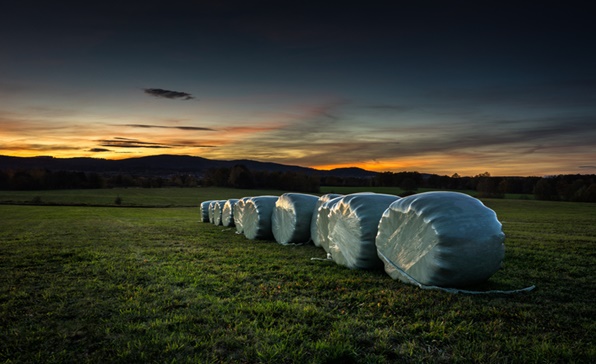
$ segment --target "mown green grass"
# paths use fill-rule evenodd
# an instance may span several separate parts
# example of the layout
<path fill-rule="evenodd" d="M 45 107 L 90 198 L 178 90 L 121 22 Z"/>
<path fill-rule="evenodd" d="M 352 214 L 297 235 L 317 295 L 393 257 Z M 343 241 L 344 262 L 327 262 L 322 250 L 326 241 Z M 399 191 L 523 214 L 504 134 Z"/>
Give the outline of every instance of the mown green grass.
<path fill-rule="evenodd" d="M 507 236 L 505 266 L 479 289 L 514 289 L 536 284 L 533 292 L 511 295 L 470 296 L 423 290 L 394 281 L 382 272 L 348 270 L 329 262 L 312 261 L 310 257 L 324 257 L 324 251 L 313 246 L 283 246 L 271 241 L 249 241 L 231 229 L 198 222 L 198 208 L 139 208 L 1 205 L 0 215 L 0 362 L 127 362 L 232 362 L 309 363 L 480 362 L 496 363 L 593 362 L 596 357 L 594 316 L 595 278 L 596 210 L 592 204 L 499 200 L 484 201 L 497 212 Z M 207 199 L 218 199 L 246 191 L 212 189 Z"/>
<path fill-rule="evenodd" d="M 198 206 L 202 201 L 220 199 L 239 198 L 248 196 L 271 195 L 280 195 L 285 191 L 271 190 L 250 190 L 210 187 L 191 188 L 124 188 L 80 190 L 51 190 L 29 191 L 6 191 L 0 190 L 0 204 L 22 204 L 55 205 L 68 204 L 100 206 L 131 206 L 170 207 L 174 206 L 181 207 L 191 207 Z M 338 187 L 322 186 L 319 194 L 332 193 L 346 194 L 365 191 L 398 195 L 403 195 L 404 191 L 398 187 Z M 506 199 L 533 199 L 533 196 L 507 194 Z M 467 190 L 462 192 L 473 196 L 477 195 L 477 191 Z M 420 189 L 416 192 L 430 191 L 428 189 Z M 121 198 L 120 204 L 115 203 L 117 198 Z"/>
<path fill-rule="evenodd" d="M 191 207 L 198 206 L 202 201 L 218 199 L 240 198 L 247 196 L 255 196 L 267 194 L 281 195 L 282 191 L 259 190 L 246 190 L 210 187 L 206 188 L 127 188 L 76 190 L 52 190 L 30 191 L 0 191 L 0 203 L 27 204 L 67 204 L 90 205 L 116 206 L 115 200 L 120 196 L 121 206 L 182 207 Z"/>

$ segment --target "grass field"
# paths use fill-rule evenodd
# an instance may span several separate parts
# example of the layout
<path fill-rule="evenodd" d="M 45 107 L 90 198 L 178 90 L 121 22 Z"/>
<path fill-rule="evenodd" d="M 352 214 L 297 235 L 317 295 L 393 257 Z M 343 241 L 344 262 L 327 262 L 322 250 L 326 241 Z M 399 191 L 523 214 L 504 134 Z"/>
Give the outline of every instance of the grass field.
<path fill-rule="evenodd" d="M 118 207 L 0 205 L 0 362 L 11 363 L 122 362 L 164 362 L 375 363 L 420 362 L 543 363 L 588 363 L 596 361 L 595 297 L 596 207 L 592 204 L 512 200 L 484 200 L 497 213 L 507 236 L 504 267 L 479 289 L 513 289 L 535 284 L 536 290 L 523 294 L 475 296 L 426 291 L 394 281 L 382 272 L 353 271 L 328 262 L 312 261 L 310 257 L 324 257 L 324 251 L 313 246 L 283 246 L 271 241 L 249 241 L 231 229 L 200 222 L 197 207 L 122 208 Z M 0 192 L 0 201 L 28 201 L 38 195 L 44 202 L 81 203 L 112 204 L 117 191 L 124 203 L 148 206 L 196 206 L 203 200 L 243 197 L 248 191 L 204 188 L 192 189 L 57 191 L 27 193 Z M 251 195 L 280 193 L 268 191 L 249 191 Z"/>
<path fill-rule="evenodd" d="M 120 198 L 120 206 L 135 207 L 145 206 L 150 207 L 196 207 L 204 200 L 239 198 L 247 196 L 255 196 L 269 194 L 279 195 L 284 191 L 258 190 L 246 190 L 210 187 L 206 188 L 157 188 L 153 189 L 141 188 L 125 188 L 78 190 L 52 190 L 30 191 L 0 191 L 0 204 L 39 204 L 50 205 L 71 204 L 97 206 L 116 206 L 115 199 Z M 322 186 L 320 194 L 329 193 L 335 193 L 346 194 L 363 191 L 362 187 L 334 187 Z M 401 195 L 404 191 L 397 187 L 370 187 L 363 190 L 380 193 Z M 507 194 L 507 199 L 533 199 L 532 195 Z M 461 192 L 476 196 L 477 191 L 467 190 Z M 420 189 L 416 192 L 423 192 L 428 189 Z"/>
<path fill-rule="evenodd" d="M 94 189 L 86 190 L 52 190 L 30 191 L 0 191 L 0 203 L 33 204 L 66 204 L 116 206 L 115 199 L 120 198 L 121 206 L 144 207 L 194 207 L 199 206 L 200 202 L 207 200 L 237 198 L 256 195 L 273 194 L 280 195 L 283 191 L 246 190 L 219 188 L 157 188 L 153 189 L 139 188 Z"/>

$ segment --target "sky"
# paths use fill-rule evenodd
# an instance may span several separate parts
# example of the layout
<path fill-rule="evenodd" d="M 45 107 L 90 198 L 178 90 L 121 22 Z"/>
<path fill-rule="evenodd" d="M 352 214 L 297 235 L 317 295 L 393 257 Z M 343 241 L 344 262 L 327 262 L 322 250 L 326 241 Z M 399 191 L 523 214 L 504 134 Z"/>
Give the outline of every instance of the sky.
<path fill-rule="evenodd" d="M 376 171 L 417 171 L 421 173 L 476 175 L 487 171 L 494 176 L 531 176 L 596 173 L 596 14 L 585 1 L 390 1 L 344 2 L 326 1 L 122 1 L 37 1 L 19 0 L 0 3 L 0 155 L 21 156 L 87 157 L 117 159 L 163 154 L 189 155 L 222 160 L 248 159 L 325 169 L 354 166 Z"/>

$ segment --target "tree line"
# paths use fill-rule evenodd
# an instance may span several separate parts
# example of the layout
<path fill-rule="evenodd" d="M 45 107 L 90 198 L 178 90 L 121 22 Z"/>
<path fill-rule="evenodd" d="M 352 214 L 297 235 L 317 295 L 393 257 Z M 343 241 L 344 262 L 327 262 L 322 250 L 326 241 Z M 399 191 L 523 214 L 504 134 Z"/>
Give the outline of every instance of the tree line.
<path fill-rule="evenodd" d="M 487 172 L 471 177 L 463 177 L 456 174 L 451 176 L 425 175 L 415 172 L 382 172 L 372 179 L 372 184 L 376 186 L 387 186 L 399 187 L 404 190 L 406 194 L 413 193 L 420 188 L 425 188 L 441 190 L 468 190 L 477 191 L 477 196 L 483 198 L 504 198 L 506 194 L 533 195 L 535 199 L 542 200 L 584 202 L 596 202 L 596 175 L 562 175 L 542 177 L 493 177 Z"/>
<path fill-rule="evenodd" d="M 168 187 L 186 187 L 209 186 L 227 187 L 249 189 L 273 189 L 314 193 L 319 192 L 320 180 L 316 177 L 288 171 L 280 172 L 258 171 L 251 171 L 243 165 L 237 165 L 232 168 L 221 168 L 211 169 L 201 176 L 181 173 L 165 177 L 127 174 L 101 174 L 93 172 L 71 171 L 53 171 L 45 169 L 0 170 L 0 190 L 43 190 L 66 189 L 94 189 L 124 187 L 155 188 Z"/>
<path fill-rule="evenodd" d="M 45 169 L 33 169 L 29 170 L 0 170 L 0 190 L 44 190 L 67 189 L 99 189 L 104 188 L 127 187 L 157 188 L 164 187 L 195 187 L 200 185 L 200 180 L 194 176 L 182 174 L 167 177 L 151 176 L 138 176 L 126 174 L 101 174 L 93 172 L 69 171 L 52 171 Z"/>
<path fill-rule="evenodd" d="M 320 186 L 383 187 L 398 187 L 404 191 L 403 196 L 416 193 L 419 188 L 441 190 L 454 190 L 477 191 L 477 196 L 483 198 L 504 198 L 506 194 L 533 195 L 535 199 L 544 200 L 584 202 L 596 202 L 596 175 L 562 175 L 543 177 L 493 177 L 487 172 L 472 177 L 455 174 L 451 176 L 432 175 L 415 172 L 381 172 L 372 177 L 355 177 L 317 176 L 288 171 L 252 171 L 240 164 L 230 168 L 217 168 L 208 170 L 201 176 L 189 174 L 176 174 L 165 177 L 122 174 L 101 174 L 92 172 L 70 171 L 52 171 L 45 169 L 17 170 L 0 170 L 0 189 L 5 190 L 89 189 L 123 187 L 135 187 L 148 188 L 214 186 L 247 189 L 273 189 L 300 192 L 316 193 L 320 191 Z"/>
<path fill-rule="evenodd" d="M 220 168 L 208 170 L 203 179 L 203 185 L 208 186 L 228 187 L 246 189 L 274 189 L 299 192 L 305 192 L 316 193 L 320 191 L 320 178 L 315 176 L 289 171 L 250 171 L 246 166 L 238 164 L 231 168 Z"/>

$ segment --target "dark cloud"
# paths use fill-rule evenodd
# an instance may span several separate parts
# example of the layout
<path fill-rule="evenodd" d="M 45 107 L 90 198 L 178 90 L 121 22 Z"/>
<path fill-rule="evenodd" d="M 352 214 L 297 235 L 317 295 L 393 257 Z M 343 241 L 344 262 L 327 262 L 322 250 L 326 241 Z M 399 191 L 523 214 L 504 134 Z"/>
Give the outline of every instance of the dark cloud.
<path fill-rule="evenodd" d="M 134 139 L 122 138 L 117 137 L 110 140 L 98 140 L 101 146 L 109 147 L 130 148 L 152 148 L 157 149 L 166 148 L 170 148 L 172 147 L 161 143 L 145 142 Z"/>
<path fill-rule="evenodd" d="M 578 167 L 581 169 L 596 169 L 596 165 L 583 165 Z"/>
<path fill-rule="evenodd" d="M 196 144 L 196 142 L 192 140 L 172 140 L 170 145 L 178 147 L 184 147 L 205 148 L 214 148 L 214 146 L 212 145 L 208 145 Z"/>
<path fill-rule="evenodd" d="M 174 129 L 190 131 L 216 131 L 215 129 L 203 127 L 183 126 L 165 126 L 159 125 L 137 124 L 124 124 L 123 126 L 139 128 L 155 128 L 170 129 Z"/>
<path fill-rule="evenodd" d="M 112 151 L 110 149 L 102 148 L 92 148 L 88 150 L 90 151 L 88 152 L 108 152 Z"/>
<path fill-rule="evenodd" d="M 156 97 L 166 98 L 169 99 L 173 99 L 190 100 L 195 98 L 191 94 L 184 92 L 168 90 L 157 88 L 147 88 L 143 90 L 147 94 Z"/>
<path fill-rule="evenodd" d="M 177 147 L 211 148 L 213 146 L 196 144 L 191 141 L 176 141 L 173 143 L 161 143 L 141 141 L 137 139 L 133 139 L 120 137 L 115 137 L 111 139 L 96 140 L 98 141 L 102 147 L 130 148 L 140 148 L 163 149 L 167 149 Z"/>
<path fill-rule="evenodd" d="M 73 151 L 80 150 L 80 148 L 55 144 L 40 144 L 32 143 L 30 144 L 26 143 L 21 144 L 0 144 L 0 150 L 20 151 L 24 150 L 47 151 Z"/>

